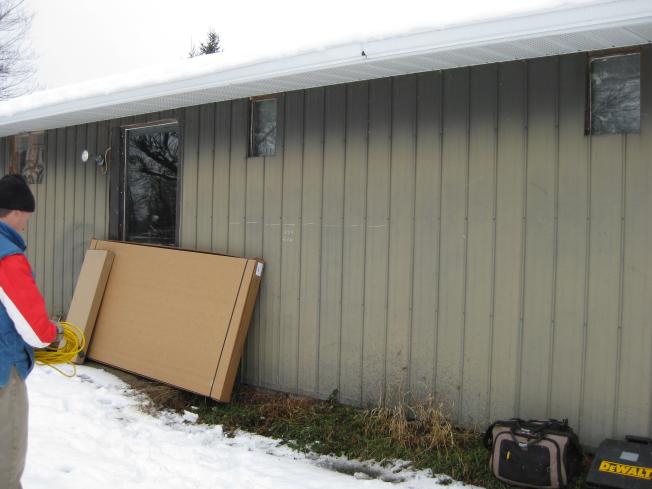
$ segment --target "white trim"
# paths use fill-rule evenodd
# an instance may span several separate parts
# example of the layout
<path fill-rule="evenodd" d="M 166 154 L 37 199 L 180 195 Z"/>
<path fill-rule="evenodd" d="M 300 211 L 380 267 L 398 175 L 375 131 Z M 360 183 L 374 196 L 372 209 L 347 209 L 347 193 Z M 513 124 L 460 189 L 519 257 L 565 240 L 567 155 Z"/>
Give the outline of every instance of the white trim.
<path fill-rule="evenodd" d="M 26 343 L 35 348 L 42 348 L 47 346 L 51 343 L 45 343 L 41 341 L 33 329 L 16 306 L 11 299 L 6 293 L 2 287 L 0 287 L 0 301 L 5 308 L 17 331 Z"/>

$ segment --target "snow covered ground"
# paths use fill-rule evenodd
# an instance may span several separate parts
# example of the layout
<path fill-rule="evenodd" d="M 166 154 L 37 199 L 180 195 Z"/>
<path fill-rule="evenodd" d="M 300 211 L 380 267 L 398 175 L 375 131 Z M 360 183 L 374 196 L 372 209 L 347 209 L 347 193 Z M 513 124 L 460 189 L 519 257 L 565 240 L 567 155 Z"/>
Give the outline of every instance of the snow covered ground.
<path fill-rule="evenodd" d="M 387 469 L 331 457 L 320 457 L 301 454 L 279 445 L 276 440 L 241 432 L 232 439 L 224 435 L 221 427 L 196 424 L 196 414 L 188 412 L 183 415 L 167 412 L 156 417 L 146 414 L 139 408 L 145 400 L 120 379 L 98 368 L 84 366 L 78 368 L 78 377 L 69 379 L 46 367 L 36 367 L 28 381 L 30 400 L 30 434 L 27 466 L 23 479 L 25 489 L 117 489 L 121 488 L 192 489 L 241 488 L 254 489 L 372 489 L 391 488 L 412 489 L 472 487 L 451 481 L 445 476 L 431 477 L 428 471 L 417 472 L 406 470 Z"/>

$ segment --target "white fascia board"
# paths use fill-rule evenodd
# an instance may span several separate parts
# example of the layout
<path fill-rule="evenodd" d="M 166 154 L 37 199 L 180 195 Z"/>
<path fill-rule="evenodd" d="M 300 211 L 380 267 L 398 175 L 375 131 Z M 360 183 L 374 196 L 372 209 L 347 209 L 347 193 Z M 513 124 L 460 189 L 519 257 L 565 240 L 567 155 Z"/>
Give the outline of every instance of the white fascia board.
<path fill-rule="evenodd" d="M 438 52 L 471 47 L 489 46 L 493 44 L 519 41 L 572 33 L 578 33 L 601 29 L 633 26 L 652 22 L 652 0 L 612 0 L 604 3 L 546 12 L 534 15 L 525 15 L 498 20 L 483 22 L 397 37 L 390 39 L 368 42 L 363 45 L 368 58 L 377 59 L 399 57 Z"/>
<path fill-rule="evenodd" d="M 609 0 L 597 4 L 585 5 L 463 25 L 383 39 L 356 42 L 276 59 L 249 63 L 206 74 L 121 89 L 111 92 L 48 103 L 25 110 L 7 111 L 5 116 L 0 116 L 0 131 L 6 134 L 7 126 L 79 112 L 138 102 L 221 87 L 236 86 L 242 87 L 251 83 L 326 70 L 333 68 L 359 66 L 375 61 L 407 58 L 421 54 L 445 52 L 464 48 L 490 46 L 494 44 L 514 42 L 545 37 L 603 29 L 632 26 L 652 22 L 652 0 Z"/>

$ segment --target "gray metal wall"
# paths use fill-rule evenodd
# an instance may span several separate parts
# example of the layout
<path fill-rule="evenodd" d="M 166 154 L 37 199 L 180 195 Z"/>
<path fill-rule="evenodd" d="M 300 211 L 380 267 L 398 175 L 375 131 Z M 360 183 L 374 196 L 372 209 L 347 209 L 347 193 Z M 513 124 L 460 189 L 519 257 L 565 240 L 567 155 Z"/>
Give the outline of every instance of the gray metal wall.
<path fill-rule="evenodd" d="M 357 405 L 375 405 L 382 395 L 395 396 L 400 391 L 424 397 L 428 392 L 450 403 L 458 420 L 470 426 L 503 417 L 568 417 L 588 445 L 614 433 L 652 435 L 652 303 L 650 299 L 652 207 L 652 50 L 645 48 L 642 59 L 642 134 L 584 136 L 586 58 L 583 54 L 461 69 L 287 93 L 279 98 L 279 131 L 276 157 L 247 158 L 247 100 L 185 108 L 184 156 L 181 241 L 183 247 L 260 257 L 267 261 L 261 294 L 246 349 L 242 375 L 247 383 L 325 398 L 337 389 L 341 401 Z M 40 206 L 28 234 L 30 254 L 52 312 L 66 311 L 89 235 L 106 237 L 107 179 L 78 161 L 82 148 L 101 151 L 109 145 L 109 126 L 163 118 L 172 114 L 151 115 L 48 132 L 48 169 L 45 184 L 34 186 Z"/>

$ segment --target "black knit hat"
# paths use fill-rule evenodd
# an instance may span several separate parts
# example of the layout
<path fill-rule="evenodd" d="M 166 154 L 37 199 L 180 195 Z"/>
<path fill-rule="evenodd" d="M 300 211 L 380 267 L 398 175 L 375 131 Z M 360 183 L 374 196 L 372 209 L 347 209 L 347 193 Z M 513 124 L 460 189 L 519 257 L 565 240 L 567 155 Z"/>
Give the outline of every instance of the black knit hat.
<path fill-rule="evenodd" d="M 35 199 L 25 179 L 20 175 L 14 174 L 10 174 L 0 178 L 0 209 L 15 210 L 30 212 L 34 212 L 35 208 Z"/>

